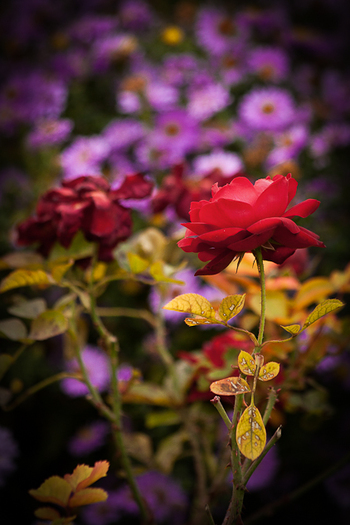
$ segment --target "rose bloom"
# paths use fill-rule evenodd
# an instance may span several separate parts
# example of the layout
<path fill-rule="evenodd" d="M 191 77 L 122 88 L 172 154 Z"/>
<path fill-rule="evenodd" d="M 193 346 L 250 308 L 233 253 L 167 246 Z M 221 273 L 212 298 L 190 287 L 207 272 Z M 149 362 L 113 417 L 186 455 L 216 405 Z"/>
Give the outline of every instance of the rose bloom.
<path fill-rule="evenodd" d="M 268 176 L 264 179 L 259 179 L 253 184 L 245 177 L 236 177 L 229 183 L 220 188 L 216 182 L 212 188 L 212 199 L 191 203 L 190 214 L 191 222 L 183 224 L 187 229 L 185 236 L 178 244 L 185 252 L 196 252 L 201 261 L 209 261 L 203 268 L 197 271 L 195 275 L 214 275 L 226 268 L 232 260 L 247 252 L 252 252 L 258 248 L 262 249 L 263 259 L 281 264 L 298 249 L 312 246 L 325 247 L 316 234 L 296 224 L 292 219 L 296 217 L 307 217 L 318 208 L 320 202 L 312 198 L 303 201 L 286 211 L 287 207 L 296 194 L 297 182 L 289 173 L 287 176 L 277 175 L 272 179 Z"/>
<path fill-rule="evenodd" d="M 83 176 L 70 180 L 63 180 L 62 187 L 49 190 L 39 200 L 36 211 L 36 216 L 28 219 L 17 226 L 17 244 L 24 246 L 39 243 L 38 251 L 44 256 L 48 256 L 55 242 L 59 242 L 64 247 L 68 249 L 77 231 L 82 231 L 87 241 L 96 242 L 99 248 L 99 259 L 106 261 L 113 260 L 112 251 L 118 243 L 128 238 L 132 232 L 132 221 L 130 211 L 121 204 L 120 200 L 131 199 L 138 199 L 148 196 L 151 192 L 153 184 L 145 179 L 140 173 L 126 177 L 119 189 L 111 189 L 109 183 L 104 178 L 97 176 Z"/>

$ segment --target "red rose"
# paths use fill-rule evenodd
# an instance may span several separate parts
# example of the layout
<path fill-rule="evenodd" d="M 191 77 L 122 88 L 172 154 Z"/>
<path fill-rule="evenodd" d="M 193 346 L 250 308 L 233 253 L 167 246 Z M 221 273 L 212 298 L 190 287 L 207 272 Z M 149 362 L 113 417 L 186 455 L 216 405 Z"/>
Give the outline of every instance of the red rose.
<path fill-rule="evenodd" d="M 219 273 L 236 257 L 245 252 L 251 252 L 261 246 L 264 259 L 281 264 L 298 249 L 312 246 L 325 247 L 316 234 L 296 224 L 292 219 L 297 216 L 305 218 L 315 211 L 321 203 L 314 199 L 305 200 L 286 211 L 287 207 L 295 195 L 298 182 L 289 175 L 285 176 L 277 175 L 272 179 L 268 177 L 256 181 L 254 185 L 245 177 L 234 178 L 230 183 L 220 188 L 216 182 L 212 188 L 212 199 L 191 203 L 190 214 L 191 222 L 183 224 L 187 229 L 185 236 L 178 244 L 185 252 L 196 252 L 201 261 L 210 261 L 203 268 L 197 271 L 195 275 L 211 275 Z"/>
<path fill-rule="evenodd" d="M 130 211 L 120 204 L 120 200 L 132 198 L 142 198 L 148 196 L 151 192 L 153 185 L 139 174 L 127 177 L 119 189 L 112 190 L 108 182 L 100 176 L 82 176 L 75 179 L 61 182 L 63 187 L 47 191 L 39 200 L 36 211 L 36 217 L 30 218 L 17 226 L 17 244 L 22 245 L 29 245 L 35 243 L 39 243 L 38 251 L 47 257 L 56 241 L 68 249 L 76 233 L 81 230 L 87 240 L 98 243 L 99 249 L 99 259 L 107 261 L 112 259 L 112 250 L 120 242 L 128 238 L 132 232 L 132 221 Z"/>

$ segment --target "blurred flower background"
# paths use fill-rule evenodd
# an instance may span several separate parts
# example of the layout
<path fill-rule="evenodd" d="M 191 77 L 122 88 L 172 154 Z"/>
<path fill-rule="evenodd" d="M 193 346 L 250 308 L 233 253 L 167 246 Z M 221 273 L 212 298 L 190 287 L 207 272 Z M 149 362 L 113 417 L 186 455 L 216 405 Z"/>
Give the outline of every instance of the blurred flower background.
<path fill-rule="evenodd" d="M 175 243 L 183 235 L 191 201 L 209 198 L 212 184 L 224 185 L 242 174 L 250 179 L 291 173 L 298 181 L 298 201 L 314 197 L 322 202 L 316 214 L 303 220 L 303 225 L 319 234 L 327 249 L 296 254 L 285 263 L 293 278 L 305 279 L 317 275 L 326 280 L 332 273 L 334 289 L 343 292 L 334 272 L 339 271 L 345 284 L 349 282 L 349 255 L 350 135 L 349 6 L 346 0 L 309 0 L 289 2 L 217 2 L 145 0 L 13 0 L 0 6 L 0 137 L 0 256 L 36 239 L 49 254 L 54 234 L 66 239 L 81 227 L 64 214 L 64 232 L 55 226 L 55 232 L 17 231 L 15 226 L 41 210 L 35 208 L 40 197 L 55 186 L 65 203 L 65 188 L 75 187 L 74 178 L 82 176 L 105 177 L 106 217 L 114 205 L 123 216 L 125 231 L 115 231 L 114 242 L 103 245 L 103 225 L 84 224 L 84 234 L 101 238 L 101 254 L 111 258 L 123 240 L 149 260 L 159 256 L 171 264 L 181 264 Z M 85 386 L 71 377 L 33 396 L 13 411 L 0 414 L 0 489 L 3 523 L 33 523 L 33 504 L 26 492 L 54 473 L 70 472 L 80 458 L 89 463 L 114 455 L 109 432 L 84 399 Z M 268 455 L 249 483 L 246 507 L 254 510 L 282 496 L 335 462 L 349 449 L 349 327 L 336 327 L 335 351 L 328 345 L 326 359 L 309 381 L 318 381 L 313 399 L 298 392 L 283 401 L 288 413 L 282 419 L 286 432 L 275 450 Z M 152 288 L 135 281 L 117 281 L 102 298 L 104 307 L 143 308 L 157 314 L 163 305 L 180 293 L 196 292 L 218 303 L 228 291 L 218 283 L 193 277 L 200 262 L 190 256 L 175 277 L 185 284 L 160 285 Z M 182 323 L 183 315 L 168 311 L 164 315 L 169 345 L 174 355 L 183 355 L 198 368 L 188 402 L 211 399 L 201 382 L 211 368 L 224 368 L 221 358 L 228 343 L 220 339 L 210 357 L 208 341 L 221 335 L 218 329 L 199 328 L 196 333 Z M 186 524 L 191 488 L 185 451 L 173 470 L 160 472 L 140 469 L 139 484 L 159 523 Z M 312 522 L 347 524 L 350 498 L 349 470 L 346 466 L 275 518 L 277 523 L 310 523 L 303 508 L 312 508 Z M 6 405 L 8 389 L 14 394 L 60 370 L 75 371 L 75 365 L 60 336 L 36 343 L 6 376 L 6 388 L 0 388 L 1 403 Z M 121 381 L 127 385 L 132 377 L 161 377 L 160 365 L 154 354 L 154 336 L 142 320 L 119 318 L 108 319 L 109 329 L 117 334 L 122 351 Z M 114 472 L 105 483 L 111 499 L 85 510 L 76 522 L 82 525 L 137 523 L 136 508 L 127 489 Z M 107 391 L 109 380 L 105 356 L 96 339 L 87 336 L 83 357 L 98 390 Z M 130 404 L 123 415 L 127 432 L 142 431 L 148 407 Z M 165 438 L 167 428 L 154 426 L 146 430 L 155 443 Z M 100 220 L 102 196 L 98 194 L 88 209 L 89 220 L 92 207 Z M 49 305 L 58 300 L 53 291 L 44 292 Z M 0 309 L 4 319 L 9 303 L 5 297 Z M 225 505 L 224 497 L 217 508 L 217 517 Z M 148 189 L 136 194 L 142 182 Z M 6 340 L 11 352 L 16 344 Z M 87 203 L 81 193 L 76 201 Z"/>

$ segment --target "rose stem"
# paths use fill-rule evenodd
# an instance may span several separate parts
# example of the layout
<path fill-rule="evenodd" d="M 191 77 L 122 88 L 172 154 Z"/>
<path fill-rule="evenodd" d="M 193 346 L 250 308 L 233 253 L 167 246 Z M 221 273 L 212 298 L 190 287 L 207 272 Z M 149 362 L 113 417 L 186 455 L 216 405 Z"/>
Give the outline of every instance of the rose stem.
<path fill-rule="evenodd" d="M 133 475 L 131 464 L 126 448 L 122 433 L 122 424 L 121 420 L 122 410 L 121 406 L 122 404 L 118 383 L 117 373 L 119 346 L 117 338 L 108 331 L 100 318 L 97 314 L 96 307 L 96 300 L 93 291 L 93 274 L 95 257 L 92 262 L 90 285 L 90 312 L 92 320 L 100 336 L 105 342 L 110 357 L 111 369 L 112 401 L 113 405 L 114 421 L 112 424 L 114 440 L 122 463 L 131 492 L 139 508 L 143 523 L 148 524 L 153 523 L 153 520 L 138 487 Z"/>
<path fill-rule="evenodd" d="M 260 278 L 261 292 L 261 313 L 259 327 L 258 340 L 258 344 L 254 350 L 253 355 L 260 352 L 261 346 L 263 342 L 263 338 L 265 325 L 266 313 L 266 286 L 264 266 L 261 250 L 261 248 L 259 248 L 254 251 L 254 253 L 256 260 Z"/>

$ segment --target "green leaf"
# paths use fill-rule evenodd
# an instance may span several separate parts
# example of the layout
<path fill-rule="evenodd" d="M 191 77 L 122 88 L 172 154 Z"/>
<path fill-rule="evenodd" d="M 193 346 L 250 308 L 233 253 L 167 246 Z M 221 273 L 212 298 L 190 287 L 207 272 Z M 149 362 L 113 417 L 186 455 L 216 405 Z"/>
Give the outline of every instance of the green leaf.
<path fill-rule="evenodd" d="M 188 441 L 188 435 L 186 431 L 180 430 L 162 440 L 155 456 L 155 460 L 156 464 L 161 471 L 166 474 L 170 474 L 173 469 L 174 464 L 177 459 L 182 455 L 183 451 L 184 444 Z"/>
<path fill-rule="evenodd" d="M 316 306 L 316 307 L 312 312 L 307 318 L 303 326 L 303 330 L 324 316 L 339 309 L 345 305 L 339 299 L 328 299 Z"/>
<path fill-rule="evenodd" d="M 84 258 L 92 256 L 94 252 L 95 244 L 87 241 L 85 238 L 83 233 L 80 230 L 75 236 L 72 241 L 70 245 L 67 249 L 57 242 L 55 244 L 53 248 L 50 253 L 49 261 L 64 262 L 71 259 L 75 260 Z"/>
<path fill-rule="evenodd" d="M 127 256 L 127 257 L 129 265 L 131 272 L 135 274 L 139 274 L 143 272 L 149 267 L 150 263 L 147 259 L 145 259 L 134 253 L 128 251 Z"/>
<path fill-rule="evenodd" d="M 0 381 L 2 378 L 13 363 L 13 358 L 11 355 L 7 354 L 1 354 L 0 357 Z"/>
<path fill-rule="evenodd" d="M 215 311 L 213 307 L 207 299 L 202 296 L 198 294 L 192 293 L 188 293 L 177 296 L 164 306 L 163 305 L 163 309 L 166 309 L 185 313 L 189 313 L 210 319 L 215 320 Z"/>
<path fill-rule="evenodd" d="M 154 428 L 159 426 L 163 426 L 172 425 L 180 423 L 180 418 L 178 413 L 172 410 L 164 410 L 157 412 L 150 412 L 146 417 L 146 424 L 147 428 Z"/>
<path fill-rule="evenodd" d="M 18 319 L 13 318 L 0 321 L 0 335 L 7 337 L 9 339 L 16 341 L 23 341 L 27 339 L 27 329 L 24 323 Z"/>
<path fill-rule="evenodd" d="M 13 315 L 19 317 L 29 319 L 34 319 L 46 310 L 47 306 L 45 300 L 41 298 L 37 298 L 32 300 L 24 301 L 16 305 L 12 306 L 8 308 L 8 312 Z"/>
<path fill-rule="evenodd" d="M 239 449 L 244 456 L 251 460 L 255 460 L 261 454 L 265 447 L 266 441 L 266 430 L 260 413 L 254 404 L 252 404 L 245 409 L 238 423 L 236 431 L 236 438 Z"/>
<path fill-rule="evenodd" d="M 242 295 L 231 295 L 224 298 L 221 303 L 219 307 L 219 315 L 224 321 L 228 321 L 239 313 L 240 313 L 244 306 L 246 293 Z"/>
<path fill-rule="evenodd" d="M 157 282 L 161 282 L 177 284 L 181 285 L 185 284 L 183 281 L 175 279 L 169 276 L 174 272 L 174 269 L 168 265 L 167 265 L 162 261 L 156 261 L 151 265 L 149 270 L 150 274 Z"/>
<path fill-rule="evenodd" d="M 68 321 L 64 315 L 60 312 L 56 310 L 47 310 L 35 319 L 33 320 L 30 331 L 29 338 L 35 340 L 44 340 L 66 332 L 68 328 Z"/>
<path fill-rule="evenodd" d="M 6 277 L 2 280 L 0 287 L 0 293 L 13 289 L 26 286 L 34 286 L 43 285 L 47 286 L 53 283 L 52 278 L 48 274 L 41 270 L 30 270 L 20 269 L 12 272 Z"/>
<path fill-rule="evenodd" d="M 137 403 L 154 405 L 161 406 L 172 406 L 173 402 L 169 395 L 165 389 L 159 386 L 152 383 L 142 382 L 144 383 L 135 383 L 131 384 L 127 391 L 122 394 L 123 402 L 128 403 Z"/>

